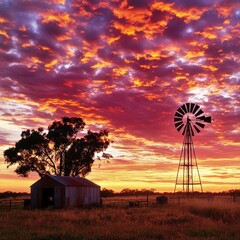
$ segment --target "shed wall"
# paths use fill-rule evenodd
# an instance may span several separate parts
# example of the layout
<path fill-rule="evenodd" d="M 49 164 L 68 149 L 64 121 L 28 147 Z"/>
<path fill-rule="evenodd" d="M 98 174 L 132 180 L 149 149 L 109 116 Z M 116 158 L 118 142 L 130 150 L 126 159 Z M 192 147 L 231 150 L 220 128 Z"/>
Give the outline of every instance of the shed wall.
<path fill-rule="evenodd" d="M 66 196 L 66 202 L 65 200 L 66 205 L 64 205 L 68 208 L 80 207 L 86 205 L 90 205 L 94 204 L 99 205 L 100 203 L 100 187 L 83 187 L 67 186 L 66 189 L 66 193 L 65 198 Z"/>
<path fill-rule="evenodd" d="M 65 187 L 63 186 L 56 186 L 54 189 L 54 208 L 64 208 L 65 206 Z"/>
<path fill-rule="evenodd" d="M 42 206 L 42 189 L 40 184 L 36 185 L 31 187 L 31 207 L 35 209 L 36 208 L 41 208 Z"/>

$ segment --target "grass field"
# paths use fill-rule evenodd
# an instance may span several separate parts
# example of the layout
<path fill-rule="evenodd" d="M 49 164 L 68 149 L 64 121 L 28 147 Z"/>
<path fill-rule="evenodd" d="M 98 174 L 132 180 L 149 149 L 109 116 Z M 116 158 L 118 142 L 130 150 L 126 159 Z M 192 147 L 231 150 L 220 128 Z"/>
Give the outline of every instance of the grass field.
<path fill-rule="evenodd" d="M 25 210 L 21 209 L 3 210 L 0 211 L 0 239 L 13 240 L 17 239 L 46 240 L 59 240 L 64 239 L 68 240 L 85 239 L 130 239 L 135 240 L 148 239 L 164 239 L 168 240 L 175 239 L 193 239 L 240 240 L 240 203 L 223 200 L 216 200 L 212 201 L 206 200 L 183 200 L 179 203 L 175 201 L 171 201 L 167 206 L 159 206 L 155 205 L 135 207 L 117 206 L 88 209 L 62 210 Z"/>

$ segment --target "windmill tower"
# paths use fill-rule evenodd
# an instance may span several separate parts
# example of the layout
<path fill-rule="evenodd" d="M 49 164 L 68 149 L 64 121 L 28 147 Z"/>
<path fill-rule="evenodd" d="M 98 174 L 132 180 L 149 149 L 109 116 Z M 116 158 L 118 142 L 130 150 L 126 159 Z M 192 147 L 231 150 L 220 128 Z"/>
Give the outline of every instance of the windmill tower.
<path fill-rule="evenodd" d="M 176 112 L 174 116 L 174 123 L 176 128 L 178 132 L 181 132 L 184 137 L 178 168 L 175 185 L 174 192 L 175 193 L 179 185 L 182 187 L 181 191 L 184 193 L 189 193 L 195 191 L 194 187 L 198 185 L 200 186 L 200 191 L 203 192 L 201 180 L 197 163 L 197 161 L 192 138 L 196 132 L 199 133 L 202 131 L 200 129 L 205 127 L 205 123 L 211 123 L 211 117 L 207 117 L 202 114 L 204 113 L 201 109 L 199 105 L 192 103 L 187 103 L 179 107 Z"/>

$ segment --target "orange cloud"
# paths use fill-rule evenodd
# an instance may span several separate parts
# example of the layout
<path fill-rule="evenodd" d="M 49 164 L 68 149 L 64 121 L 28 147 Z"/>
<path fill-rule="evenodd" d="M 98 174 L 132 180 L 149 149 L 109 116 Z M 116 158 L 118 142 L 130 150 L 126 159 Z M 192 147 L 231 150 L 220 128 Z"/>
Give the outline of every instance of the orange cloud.
<path fill-rule="evenodd" d="M 194 21 L 200 19 L 200 18 L 205 11 L 207 11 L 207 8 L 196 8 L 184 9 L 180 9 L 175 7 L 175 3 L 168 3 L 160 2 L 156 2 L 152 4 L 152 10 L 158 10 L 163 12 L 167 12 L 178 17 L 179 18 L 183 18 L 186 23 L 191 23 L 189 22 Z"/>
<path fill-rule="evenodd" d="M 218 68 L 212 65 L 203 65 L 203 68 L 208 69 L 213 72 L 217 71 L 218 69 Z"/>
<path fill-rule="evenodd" d="M 94 65 L 90 67 L 95 68 L 96 68 L 99 69 L 97 68 L 101 69 L 102 68 L 111 66 L 111 62 L 107 62 L 102 60 L 98 62 Z"/>
<path fill-rule="evenodd" d="M 46 71 L 51 71 L 53 67 L 55 67 L 59 61 L 57 59 L 53 59 L 52 61 L 46 64 L 45 63 L 45 67 Z"/>
<path fill-rule="evenodd" d="M 201 57 L 203 57 L 205 53 L 204 51 L 198 51 L 200 50 L 196 51 L 189 51 L 185 54 L 187 55 L 184 55 L 184 58 L 193 59 Z"/>
<path fill-rule="evenodd" d="M 50 11 L 43 13 L 42 14 L 42 23 L 48 23 L 52 21 L 54 21 L 58 23 L 60 27 L 66 27 L 74 23 L 75 21 L 76 20 L 72 19 L 68 13 L 61 12 L 54 10 L 50 10 Z"/>
<path fill-rule="evenodd" d="M 1 35 L 7 38 L 7 39 L 11 39 L 10 38 L 9 34 L 5 31 L 4 30 L 0 30 L 0 35 Z"/>
<path fill-rule="evenodd" d="M 35 106 L 39 106 L 39 104 L 35 102 L 31 101 L 30 102 L 28 98 L 27 100 L 27 97 L 23 94 L 19 95 L 19 96 L 14 98 L 12 97 L 0 97 L 0 99 L 6 102 L 13 103 L 15 103 L 25 105 Z"/>
<path fill-rule="evenodd" d="M 154 2 L 151 7 L 152 10 L 157 10 L 162 11 L 171 12 L 174 6 L 174 3 L 166 3 L 159 1 L 161 2 Z"/>
<path fill-rule="evenodd" d="M 113 68 L 113 73 L 117 76 L 121 76 L 125 75 L 128 71 L 129 70 L 128 67 L 123 67 L 121 68 Z"/>

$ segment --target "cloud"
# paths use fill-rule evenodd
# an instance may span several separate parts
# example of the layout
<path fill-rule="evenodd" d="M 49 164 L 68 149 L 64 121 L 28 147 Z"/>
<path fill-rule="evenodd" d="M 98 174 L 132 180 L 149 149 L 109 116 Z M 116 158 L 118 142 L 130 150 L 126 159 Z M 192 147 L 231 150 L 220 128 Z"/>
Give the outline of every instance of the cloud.
<path fill-rule="evenodd" d="M 112 170 L 116 172 L 119 166 L 121 176 L 131 160 L 133 169 L 142 170 L 138 161 L 140 157 L 144 163 L 149 159 L 149 166 L 156 168 L 155 176 L 160 168 L 167 171 L 166 181 L 171 182 L 175 171 L 172 167 L 172 160 L 177 162 L 183 138 L 175 129 L 173 119 L 176 109 L 186 102 L 194 102 L 200 105 L 206 114 L 215 120 L 211 124 L 207 125 L 200 134 L 194 137 L 200 159 L 215 159 L 221 166 L 226 162 L 219 157 L 234 159 L 239 156 L 239 76 L 239 26 L 240 10 L 238 1 L 202 1 L 172 0 L 162 2 L 151 0 L 97 1 L 55 1 L 50 2 L 46 1 L 1 1 L 0 6 L 0 68 L 1 72 L 0 93 L 1 130 L 0 143 L 9 146 L 17 139 L 22 129 L 48 126 L 55 119 L 59 119 L 64 115 L 81 117 L 94 129 L 108 128 L 117 142 L 111 150 L 122 153 L 124 163 L 116 161 Z M 135 180 L 145 181 L 136 174 Z M 14 126 L 14 130 L 9 129 L 8 124 Z M 159 167 L 154 163 L 159 159 Z M 206 165 L 211 168 L 211 160 Z M 167 158 L 170 163 L 164 163 Z"/>

